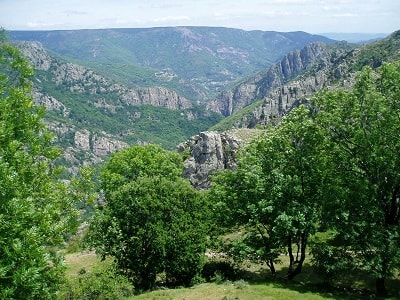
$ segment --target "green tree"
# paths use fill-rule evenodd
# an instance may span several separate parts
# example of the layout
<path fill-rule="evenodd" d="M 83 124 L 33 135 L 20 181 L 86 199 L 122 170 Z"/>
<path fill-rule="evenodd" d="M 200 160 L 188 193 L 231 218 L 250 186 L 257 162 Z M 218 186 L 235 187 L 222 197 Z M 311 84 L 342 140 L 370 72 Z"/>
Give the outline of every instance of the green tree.
<path fill-rule="evenodd" d="M 33 104 L 30 79 L 34 71 L 15 47 L 5 41 L 4 32 L 0 38 L 0 287 L 0 299 L 53 299 L 63 279 L 64 266 L 62 258 L 55 249 L 64 241 L 64 237 L 76 227 L 76 219 L 77 213 L 69 196 L 69 190 L 66 185 L 56 180 L 59 168 L 54 167 L 54 159 L 60 155 L 60 150 L 52 146 L 53 135 L 48 131 L 42 121 L 44 109 Z"/>
<path fill-rule="evenodd" d="M 243 238 L 236 241 L 232 246 L 230 251 L 244 258 L 249 258 L 253 260 L 264 260 L 271 269 L 272 274 L 276 274 L 274 264 L 280 254 L 284 252 L 289 256 L 288 276 L 289 280 L 300 273 L 306 256 L 306 249 L 309 236 L 314 233 L 320 216 L 320 203 L 322 198 L 327 196 L 322 188 L 327 176 L 326 160 L 320 151 L 323 144 L 324 138 L 319 129 L 310 117 L 310 112 L 304 105 L 292 111 L 277 127 L 268 129 L 266 134 L 246 148 L 237 168 L 232 171 L 228 171 L 217 176 L 214 181 L 211 194 L 218 207 L 217 211 L 222 212 L 221 217 L 231 225 L 240 226 L 244 231 Z"/>
<path fill-rule="evenodd" d="M 206 223 L 207 207 L 201 194 L 192 188 L 189 182 L 181 177 L 183 169 L 182 158 L 176 153 L 165 150 L 158 146 L 150 145 L 145 147 L 137 146 L 131 147 L 114 154 L 106 165 L 101 175 L 102 185 L 105 194 L 105 205 L 100 208 L 95 215 L 91 224 L 91 240 L 97 251 L 102 257 L 111 256 L 115 258 L 120 269 L 133 280 L 136 288 L 143 289 L 148 289 L 154 286 L 157 274 L 165 272 L 167 283 L 174 285 L 189 284 L 192 278 L 201 270 L 205 251 L 207 228 Z"/>
<path fill-rule="evenodd" d="M 326 91 L 313 98 L 313 104 L 317 112 L 316 119 L 326 131 L 326 135 L 331 141 L 331 157 L 337 171 L 337 176 L 341 191 L 332 202 L 326 204 L 326 221 L 333 232 L 333 237 L 326 242 L 317 246 L 314 252 L 316 263 L 327 272 L 349 268 L 361 268 L 376 277 L 377 294 L 386 294 L 385 280 L 393 276 L 395 271 L 400 265 L 400 230 L 399 226 L 400 216 L 400 97 L 400 63 L 385 64 L 376 72 L 369 68 L 365 68 L 358 77 L 353 89 L 349 91 Z"/>

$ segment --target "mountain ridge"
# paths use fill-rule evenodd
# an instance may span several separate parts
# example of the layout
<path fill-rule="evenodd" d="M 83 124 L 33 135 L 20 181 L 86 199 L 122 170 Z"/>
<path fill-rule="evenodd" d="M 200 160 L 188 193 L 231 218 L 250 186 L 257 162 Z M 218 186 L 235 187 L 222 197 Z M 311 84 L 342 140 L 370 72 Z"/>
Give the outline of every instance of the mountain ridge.
<path fill-rule="evenodd" d="M 218 125 L 214 126 L 224 115 L 229 117 L 224 120 L 226 130 L 235 127 L 252 127 L 278 121 L 281 116 L 306 97 L 306 92 L 314 92 L 315 87 L 321 88 L 329 81 L 325 78 L 329 75 L 332 82 L 346 75 L 347 69 L 339 64 L 337 68 L 330 71 L 330 67 L 350 53 L 363 53 L 358 47 L 345 43 L 332 43 L 326 44 L 318 41 L 287 53 L 275 64 L 267 64 L 253 74 L 224 83 L 222 87 L 233 86 L 233 90 L 222 91 L 219 95 L 230 94 L 237 96 L 229 98 L 223 111 L 217 104 L 210 102 L 205 98 L 201 101 L 187 98 L 182 94 L 165 86 L 154 85 L 153 79 L 143 85 L 139 82 L 127 86 L 114 78 L 108 78 L 93 68 L 76 64 L 77 60 L 66 57 L 52 50 L 45 49 L 35 42 L 26 44 L 32 48 L 26 54 L 38 70 L 35 79 L 35 100 L 48 108 L 48 116 L 46 121 L 57 134 L 59 143 L 66 151 L 64 159 L 72 170 L 82 163 L 94 163 L 99 162 L 111 153 L 123 147 L 135 144 L 157 143 L 171 149 L 192 136 L 215 128 L 222 130 Z M 190 28 L 183 27 L 175 30 L 173 35 L 183 37 L 183 42 L 179 44 L 191 55 L 215 52 L 208 45 L 198 46 L 202 36 Z M 276 38 L 268 47 L 275 48 L 279 45 L 294 46 L 290 39 L 299 34 L 302 40 L 313 37 L 307 33 L 297 32 L 285 34 L 258 32 Z M 167 68 L 162 70 L 153 69 L 148 73 L 162 81 L 176 82 L 182 79 L 172 70 Z M 230 54 L 242 59 L 246 56 L 235 48 L 226 48 L 222 47 L 218 57 L 228 63 L 231 59 Z M 300 85 L 293 85 L 297 78 L 303 78 Z M 366 53 L 363 60 L 371 59 Z M 240 81 L 242 85 L 235 85 L 234 81 Z M 306 77 L 313 73 L 320 76 Z M 202 61 L 200 56 L 199 61 L 203 65 L 207 60 Z M 228 142 L 227 149 L 234 148 Z M 246 34 L 240 30 L 234 33 Z M 128 72 L 132 65 L 127 64 Z M 237 118 L 239 111 L 243 115 Z M 237 38 L 233 36 L 224 39 Z M 236 68 L 241 63 L 236 62 Z"/>
<path fill-rule="evenodd" d="M 210 176 L 217 171 L 234 167 L 236 163 L 236 154 L 244 143 L 244 139 L 238 136 L 237 132 L 244 132 L 247 137 L 247 141 L 257 136 L 269 126 L 277 124 L 285 114 L 302 103 L 306 103 L 314 94 L 323 89 L 351 88 L 359 71 L 365 66 L 376 68 L 386 62 L 400 61 L 400 31 L 396 31 L 384 39 L 364 46 L 353 46 L 343 42 L 333 45 L 310 45 L 299 51 L 294 51 L 285 56 L 281 61 L 271 67 L 265 72 L 258 74 L 233 88 L 234 91 L 252 91 L 244 97 L 251 103 L 234 113 L 207 131 L 193 137 L 186 142 L 179 145 L 179 151 L 186 153 L 185 168 L 184 174 L 196 188 L 203 189 L 210 185 Z M 314 59 L 302 65 L 300 61 L 308 61 L 295 59 L 296 55 L 307 49 L 317 47 L 322 47 Z M 291 58 L 293 61 L 288 64 L 294 66 L 297 60 L 298 68 L 292 68 L 295 72 L 288 76 L 289 80 L 284 80 L 283 68 Z M 228 101 L 230 105 L 234 104 L 231 97 Z M 265 91 L 260 92 L 262 84 Z M 239 92 L 235 94 L 243 97 Z M 214 152 L 209 149 L 216 149 Z M 254 88 L 249 88 L 247 84 Z"/>
<path fill-rule="evenodd" d="M 316 45 L 309 45 L 300 50 L 296 50 L 288 54 L 279 62 L 269 68 L 265 72 L 257 74 L 241 84 L 233 88 L 226 98 L 222 93 L 212 103 L 216 112 L 219 107 L 223 108 L 232 103 L 237 106 L 242 104 L 243 111 L 237 110 L 211 129 L 221 131 L 235 127 L 246 127 L 250 128 L 259 125 L 263 126 L 270 123 L 275 123 L 294 106 L 305 101 L 316 92 L 324 88 L 350 87 L 358 70 L 365 66 L 376 68 L 384 63 L 400 59 L 400 31 L 396 31 L 383 39 L 366 45 L 358 45 L 341 42 L 323 46 L 315 57 L 302 67 L 297 69 L 301 72 L 295 72 L 285 80 L 284 67 L 289 60 L 294 66 L 302 60 L 295 59 L 297 54 Z M 252 91 L 247 94 L 235 92 L 245 90 Z"/>
<path fill-rule="evenodd" d="M 125 29 L 106 29 L 47 31 L 11 31 L 9 35 L 11 40 L 28 40 L 41 42 L 45 48 L 54 52 L 68 59 L 91 68 L 106 77 L 114 76 L 116 81 L 125 80 L 124 84 L 131 86 L 158 85 L 177 92 L 194 103 L 204 103 L 227 85 L 261 70 L 275 62 L 288 52 L 316 41 L 335 42 L 325 37 L 301 32 L 249 31 L 237 29 L 218 27 L 182 27 L 131 28 Z M 142 74 L 147 72 L 154 74 L 151 78 Z M 157 77 L 156 73 L 166 76 Z"/>

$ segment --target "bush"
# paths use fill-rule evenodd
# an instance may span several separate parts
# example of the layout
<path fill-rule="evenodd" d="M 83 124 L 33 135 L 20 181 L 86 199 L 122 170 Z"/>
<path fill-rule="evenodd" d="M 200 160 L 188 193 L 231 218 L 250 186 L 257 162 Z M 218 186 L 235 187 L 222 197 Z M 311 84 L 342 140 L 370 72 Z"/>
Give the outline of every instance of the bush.
<path fill-rule="evenodd" d="M 114 263 L 102 263 L 97 264 L 90 272 L 83 268 L 81 269 L 76 277 L 68 281 L 61 293 L 59 299 L 62 300 L 66 299 L 83 300 L 95 300 L 122 299 L 133 294 L 134 287 L 125 276 L 118 274 Z"/>
<path fill-rule="evenodd" d="M 231 263 L 226 261 L 208 261 L 204 266 L 202 271 L 202 275 L 206 281 L 212 281 L 217 283 L 221 283 L 225 280 L 233 280 L 237 279 L 238 276 L 237 271 Z"/>
<path fill-rule="evenodd" d="M 324 282 L 331 284 L 335 280 L 339 278 L 345 274 L 351 271 L 352 260 L 351 253 L 345 249 L 334 247 L 330 244 L 330 239 L 325 242 L 316 242 L 312 243 L 312 261 L 313 267 L 315 271 L 321 278 Z"/>

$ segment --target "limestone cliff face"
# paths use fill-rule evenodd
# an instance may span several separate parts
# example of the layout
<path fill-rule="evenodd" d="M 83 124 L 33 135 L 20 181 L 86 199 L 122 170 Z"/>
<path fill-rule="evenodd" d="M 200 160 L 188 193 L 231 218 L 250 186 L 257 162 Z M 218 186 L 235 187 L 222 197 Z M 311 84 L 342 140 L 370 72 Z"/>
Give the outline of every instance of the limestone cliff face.
<path fill-rule="evenodd" d="M 216 171 L 231 168 L 236 164 L 235 155 L 239 148 L 243 143 L 243 141 L 232 135 L 226 133 L 208 132 L 202 132 L 198 135 L 194 136 L 186 142 L 180 144 L 177 148 L 178 152 L 187 152 L 189 156 L 184 163 L 185 164 L 184 177 L 189 179 L 189 180 L 193 186 L 199 189 L 204 189 L 208 187 L 210 183 L 209 177 Z"/>
<path fill-rule="evenodd" d="M 128 146 L 128 144 L 114 139 L 103 132 L 102 134 L 93 134 L 87 130 L 75 131 L 74 142 L 76 148 L 87 151 L 91 151 L 94 154 L 98 156 L 103 156 L 108 155 L 118 150 Z"/>
<path fill-rule="evenodd" d="M 258 100 L 265 99 L 267 103 L 272 97 L 278 102 L 270 104 L 271 105 L 282 108 L 287 104 L 291 105 L 301 94 L 303 95 L 312 90 L 317 90 L 326 83 L 326 78 L 329 74 L 320 73 L 312 79 L 307 79 L 308 83 L 301 85 L 296 85 L 288 89 L 288 93 L 282 89 L 284 85 L 303 73 L 310 72 L 314 69 L 319 69 L 328 70 L 333 64 L 333 55 L 338 57 L 347 53 L 348 46 L 340 47 L 335 47 L 320 43 L 313 43 L 300 50 L 293 51 L 288 54 L 279 62 L 272 66 L 267 70 L 252 77 L 243 83 L 230 90 L 222 92 L 217 98 L 209 103 L 207 108 L 213 111 L 218 112 L 225 116 L 229 116 L 242 109 L 246 106 Z"/>
<path fill-rule="evenodd" d="M 317 92 L 323 89 L 348 88 L 352 86 L 355 80 L 356 73 L 350 71 L 350 67 L 354 58 L 357 54 L 357 51 L 344 52 L 340 51 L 340 54 L 334 53 L 324 56 L 309 67 L 307 71 L 286 83 L 274 88 L 270 88 L 263 97 L 262 104 L 254 108 L 251 114 L 246 114 L 236 121 L 234 127 L 245 127 L 252 128 L 257 125 L 276 124 L 289 111 L 300 104 L 305 103 Z"/>
<path fill-rule="evenodd" d="M 94 107 L 91 113 L 97 110 L 106 111 L 108 116 L 113 116 L 117 109 L 122 110 L 127 106 L 148 105 L 162 107 L 172 110 L 185 110 L 191 108 L 192 104 L 186 99 L 175 92 L 162 87 L 131 88 L 114 82 L 83 66 L 66 62 L 59 58 L 52 56 L 37 42 L 22 42 L 18 44 L 22 52 L 39 74 L 33 80 L 33 96 L 35 103 L 42 105 L 50 112 L 58 117 L 46 119 L 48 126 L 57 136 L 57 144 L 63 148 L 67 168 L 73 173 L 77 171 L 77 166 L 83 164 L 93 164 L 101 162 L 108 155 L 120 149 L 128 146 L 121 134 L 111 134 L 93 126 L 89 130 L 85 127 L 87 122 L 84 115 L 80 115 L 79 120 L 72 118 L 82 103 Z M 45 85 L 50 86 L 57 91 L 56 95 L 64 94 L 73 95 L 73 99 L 66 103 L 65 98 L 58 99 L 46 92 Z M 182 112 L 189 120 L 197 116 L 192 112 L 189 110 Z M 139 111 L 132 116 L 134 120 L 142 117 Z M 135 130 L 128 127 L 132 124 L 127 124 L 127 130 Z M 147 141 L 137 141 L 139 145 Z"/>
<path fill-rule="evenodd" d="M 210 176 L 218 171 L 234 168 L 237 163 L 237 156 L 238 152 L 242 147 L 264 131 L 256 129 L 234 129 L 221 133 L 210 131 L 203 132 L 190 138 L 185 142 L 178 145 L 177 150 L 187 157 L 184 162 L 184 177 L 188 179 L 195 188 L 200 189 L 206 189 L 211 185 Z"/>
<path fill-rule="evenodd" d="M 333 45 L 327 45 L 320 43 L 314 43 L 300 50 L 291 52 L 278 63 L 274 65 L 265 72 L 257 75 L 235 88 L 232 93 L 227 92 L 224 94 L 232 97 L 221 97 L 212 102 L 212 110 L 220 109 L 220 113 L 229 116 L 248 105 L 259 100 L 260 104 L 254 105 L 252 111 L 243 114 L 239 117 L 232 116 L 230 124 L 234 128 L 252 128 L 257 125 L 275 124 L 280 121 L 281 117 L 293 108 L 308 101 L 315 93 L 325 88 L 350 87 L 354 81 L 355 73 L 351 68 L 359 50 L 346 43 L 340 43 Z M 249 91 L 243 94 L 239 91 Z"/>
<path fill-rule="evenodd" d="M 22 50 L 24 55 L 30 62 L 33 67 L 38 70 L 45 70 L 45 71 L 49 70 L 51 65 L 53 61 L 53 59 L 43 47 L 41 43 L 33 41 L 31 42 L 19 42 L 18 45 L 21 49 Z"/>
<path fill-rule="evenodd" d="M 39 89 L 34 89 L 33 94 L 34 99 L 37 104 L 43 105 L 46 109 L 48 111 L 55 111 L 64 117 L 68 117 L 70 110 L 62 103 L 55 98 L 51 96 L 42 93 L 37 90 Z"/>
<path fill-rule="evenodd" d="M 192 104 L 185 98 L 179 95 L 175 92 L 171 91 L 161 87 L 153 87 L 145 88 L 131 89 L 120 87 L 118 91 L 120 101 L 127 105 L 148 105 L 164 107 L 169 109 L 178 110 L 188 109 L 192 107 Z"/>
<path fill-rule="evenodd" d="M 131 88 L 111 81 L 83 66 L 65 62 L 49 55 L 39 42 L 22 42 L 18 44 L 25 56 L 37 70 L 41 70 L 50 72 L 52 81 L 58 86 L 73 92 L 82 93 L 98 94 L 100 99 L 102 94 L 113 94 L 119 101 L 119 103 L 105 103 L 104 105 L 107 109 L 114 110 L 117 105 L 148 105 L 164 107 L 169 109 L 176 110 L 187 109 L 192 107 L 192 103 L 175 92 L 162 87 L 136 88 Z M 39 87 L 37 89 L 36 100 L 42 97 Z M 41 86 L 37 82 L 36 87 Z"/>
<path fill-rule="evenodd" d="M 102 162 L 105 157 L 116 151 L 129 146 L 128 144 L 117 139 L 111 135 L 104 132 L 98 132 L 94 133 L 86 129 L 79 129 L 72 125 L 68 125 L 64 123 L 51 122 L 47 124 L 50 130 L 56 133 L 58 139 L 64 149 L 63 157 L 68 162 L 66 165 L 67 170 L 72 174 L 76 174 L 78 171 L 78 166 L 82 165 L 82 160 L 84 165 L 90 165 Z"/>

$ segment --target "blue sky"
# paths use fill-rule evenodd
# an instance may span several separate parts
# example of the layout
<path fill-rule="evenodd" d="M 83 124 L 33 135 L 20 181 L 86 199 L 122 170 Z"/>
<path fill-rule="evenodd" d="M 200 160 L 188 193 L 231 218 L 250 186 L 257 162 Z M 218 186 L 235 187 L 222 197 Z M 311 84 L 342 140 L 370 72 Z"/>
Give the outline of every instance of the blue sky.
<path fill-rule="evenodd" d="M 8 30 L 43 30 L 66 29 L 101 28 L 127 28 L 177 26 L 219 26 L 252 30 L 295 31 L 301 30 L 311 33 L 343 32 L 372 33 L 389 33 L 400 29 L 400 0 L 242 0 L 69 0 L 0 0 L 0 26 Z"/>

